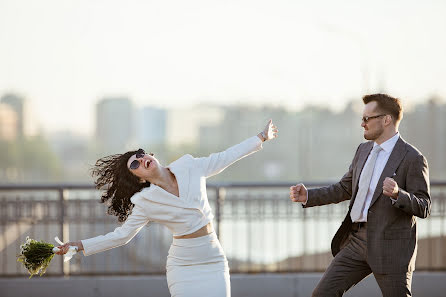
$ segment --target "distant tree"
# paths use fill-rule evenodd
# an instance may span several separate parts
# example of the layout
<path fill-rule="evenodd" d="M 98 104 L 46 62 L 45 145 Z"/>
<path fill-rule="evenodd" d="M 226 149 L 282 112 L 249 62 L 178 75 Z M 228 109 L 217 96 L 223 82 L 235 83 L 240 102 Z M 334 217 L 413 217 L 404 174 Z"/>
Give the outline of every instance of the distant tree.
<path fill-rule="evenodd" d="M 40 135 L 31 137 L 10 142 L 4 141 L 0 141 L 0 168 L 1 168 L 0 175 L 4 182 L 11 182 L 16 183 L 25 182 L 29 183 L 40 182 L 49 182 L 54 180 L 61 176 L 60 165 L 60 161 L 50 148 L 45 138 Z"/>

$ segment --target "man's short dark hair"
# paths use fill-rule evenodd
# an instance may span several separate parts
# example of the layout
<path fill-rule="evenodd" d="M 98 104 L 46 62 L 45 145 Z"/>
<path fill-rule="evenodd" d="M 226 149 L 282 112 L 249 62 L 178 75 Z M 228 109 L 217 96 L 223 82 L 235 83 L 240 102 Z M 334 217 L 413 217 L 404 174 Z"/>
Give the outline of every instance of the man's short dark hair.
<path fill-rule="evenodd" d="M 364 104 L 368 104 L 368 103 L 373 101 L 377 102 L 377 110 L 380 112 L 391 115 L 394 120 L 395 124 L 401 121 L 403 114 L 403 108 L 400 99 L 392 97 L 386 94 L 372 94 L 370 95 L 364 95 L 363 100 Z"/>

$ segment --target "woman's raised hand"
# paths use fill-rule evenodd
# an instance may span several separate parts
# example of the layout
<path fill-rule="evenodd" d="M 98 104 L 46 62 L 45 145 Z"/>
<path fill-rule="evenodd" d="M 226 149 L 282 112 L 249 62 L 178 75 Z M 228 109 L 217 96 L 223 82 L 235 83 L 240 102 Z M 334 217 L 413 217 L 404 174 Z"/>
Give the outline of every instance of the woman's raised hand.
<path fill-rule="evenodd" d="M 265 141 L 273 139 L 277 137 L 278 130 L 276 126 L 272 123 L 272 119 L 270 119 L 262 132 L 263 141 Z"/>

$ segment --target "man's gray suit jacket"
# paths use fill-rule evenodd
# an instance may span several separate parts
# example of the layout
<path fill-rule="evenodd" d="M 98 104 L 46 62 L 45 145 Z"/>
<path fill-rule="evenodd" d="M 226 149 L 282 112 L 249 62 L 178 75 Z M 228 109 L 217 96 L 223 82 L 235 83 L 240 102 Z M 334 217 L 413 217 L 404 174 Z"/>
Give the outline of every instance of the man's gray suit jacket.
<path fill-rule="evenodd" d="M 383 274 L 401 273 L 414 270 L 417 250 L 417 217 L 425 218 L 430 214 L 431 204 L 428 165 L 424 156 L 414 147 L 400 137 L 397 142 L 380 177 L 369 208 L 367 218 L 367 261 L 373 272 Z M 352 226 L 350 214 L 357 192 L 360 175 L 369 154 L 373 147 L 373 140 L 359 145 L 348 171 L 338 183 L 325 187 L 308 190 L 308 201 L 304 207 L 310 207 L 342 202 L 350 199 L 349 209 L 345 218 L 333 239 L 331 245 L 333 256 L 337 254 L 343 246 L 347 243 Z M 399 187 L 399 193 L 396 202 L 392 202 L 391 198 L 384 195 L 382 190 L 383 182 L 386 177 L 391 177 L 396 181 Z"/>

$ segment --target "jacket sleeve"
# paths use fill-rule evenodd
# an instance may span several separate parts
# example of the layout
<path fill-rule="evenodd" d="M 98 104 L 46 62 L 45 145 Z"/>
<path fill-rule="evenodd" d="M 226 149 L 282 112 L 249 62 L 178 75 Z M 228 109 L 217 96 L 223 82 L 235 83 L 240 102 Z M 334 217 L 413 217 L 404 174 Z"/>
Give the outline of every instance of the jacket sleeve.
<path fill-rule="evenodd" d="M 127 244 L 150 220 L 143 214 L 142 207 L 135 205 L 127 219 L 122 226 L 118 227 L 113 231 L 106 234 L 107 235 L 102 235 L 81 241 L 85 250 L 83 252 L 86 257 L 87 256 L 113 248 Z"/>
<path fill-rule="evenodd" d="M 351 165 L 350 164 L 349 169 L 344 175 L 338 183 L 333 184 L 329 186 L 313 189 L 308 189 L 308 198 L 306 204 L 301 206 L 305 208 L 314 206 L 318 206 L 341 202 L 347 200 L 351 199 L 352 195 L 353 166 L 356 164 L 359 150 L 360 144 L 357 149 Z"/>
<path fill-rule="evenodd" d="M 412 161 L 407 174 L 406 183 L 406 189 L 399 189 L 398 197 L 393 206 L 398 208 L 409 214 L 422 218 L 428 217 L 431 211 L 430 185 L 429 182 L 429 173 L 427 160 L 420 154 Z"/>
<path fill-rule="evenodd" d="M 240 143 L 229 148 L 222 152 L 214 153 L 207 157 L 197 158 L 194 159 L 194 165 L 201 168 L 205 177 L 210 177 L 217 174 L 221 172 L 230 165 L 239 160 L 253 153 L 262 149 L 262 142 L 257 136 L 253 136 Z"/>
<path fill-rule="evenodd" d="M 308 207 L 325 205 L 327 204 L 338 203 L 346 200 L 351 199 L 352 189 L 352 165 L 350 165 L 349 171 L 345 174 L 339 182 L 326 187 L 323 187 L 315 189 L 308 189 L 308 200 L 304 207 Z"/>

